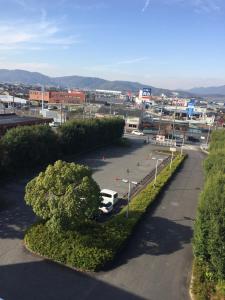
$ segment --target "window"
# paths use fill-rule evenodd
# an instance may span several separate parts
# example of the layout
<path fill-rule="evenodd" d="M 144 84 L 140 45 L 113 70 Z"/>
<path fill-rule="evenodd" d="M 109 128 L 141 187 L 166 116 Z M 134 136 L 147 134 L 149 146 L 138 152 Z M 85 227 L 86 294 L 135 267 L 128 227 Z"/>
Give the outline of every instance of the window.
<path fill-rule="evenodd" d="M 112 198 L 112 195 L 105 193 L 101 193 L 102 198 L 103 197 Z"/>

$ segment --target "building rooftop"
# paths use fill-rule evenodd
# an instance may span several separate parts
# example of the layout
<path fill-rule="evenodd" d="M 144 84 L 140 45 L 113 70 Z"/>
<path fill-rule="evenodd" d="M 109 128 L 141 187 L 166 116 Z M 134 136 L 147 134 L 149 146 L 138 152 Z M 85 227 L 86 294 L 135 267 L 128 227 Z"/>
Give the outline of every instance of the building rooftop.
<path fill-rule="evenodd" d="M 48 118 L 49 119 L 43 119 L 35 117 L 23 116 L 19 116 L 15 114 L 0 114 L 0 126 L 5 125 L 14 125 L 12 124 L 18 125 L 26 123 L 30 123 L 40 122 L 42 123 L 43 121 L 47 123 L 49 121 L 50 123 L 52 119 Z"/>

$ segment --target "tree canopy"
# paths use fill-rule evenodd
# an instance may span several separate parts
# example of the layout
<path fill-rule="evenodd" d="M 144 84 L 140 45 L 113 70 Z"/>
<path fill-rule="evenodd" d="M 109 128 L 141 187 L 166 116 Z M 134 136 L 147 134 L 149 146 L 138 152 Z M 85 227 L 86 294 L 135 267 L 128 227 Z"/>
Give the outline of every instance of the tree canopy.
<path fill-rule="evenodd" d="M 56 224 L 66 228 L 83 222 L 94 217 L 98 212 L 101 201 L 100 193 L 100 189 L 98 185 L 91 176 L 92 174 L 91 170 L 86 166 L 64 162 L 59 160 L 53 165 L 49 165 L 45 171 L 40 173 L 39 175 L 28 183 L 26 187 L 25 198 L 26 203 L 32 207 L 35 214 L 44 220 L 49 222 L 49 224 Z"/>

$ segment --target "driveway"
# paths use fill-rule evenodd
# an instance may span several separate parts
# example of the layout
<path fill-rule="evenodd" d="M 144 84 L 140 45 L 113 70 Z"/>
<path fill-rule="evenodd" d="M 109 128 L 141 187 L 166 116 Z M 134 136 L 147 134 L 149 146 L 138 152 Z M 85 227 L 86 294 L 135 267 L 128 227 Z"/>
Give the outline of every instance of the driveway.
<path fill-rule="evenodd" d="M 173 300 L 188 299 L 188 288 L 192 258 L 191 242 L 192 234 L 192 227 L 196 209 L 198 195 L 202 186 L 203 177 L 201 167 L 203 155 L 197 151 L 193 151 L 183 167 L 158 201 L 141 222 L 127 246 L 119 256 L 115 265 L 109 270 L 95 274 L 83 274 L 44 260 L 29 253 L 23 247 L 22 240 L 25 228 L 34 221 L 34 217 L 30 209 L 25 206 L 23 200 L 23 189 L 27 180 L 23 180 L 18 183 L 13 183 L 1 189 L 1 195 L 5 196 L 9 202 L 9 207 L 0 213 L 0 296 L 6 300 L 47 299 L 135 299 L 169 299 Z M 134 148 L 120 153 L 102 152 L 98 152 L 98 157 L 95 163 L 96 171 L 110 165 L 110 178 L 117 175 L 119 166 L 123 171 L 129 162 L 130 169 L 135 171 L 136 161 L 142 163 L 143 156 L 135 156 L 140 151 L 149 156 L 150 146 L 142 147 L 136 143 Z M 124 157 L 124 164 L 122 164 L 123 159 L 118 163 L 117 167 L 112 166 L 114 159 L 117 160 Z M 102 154 L 106 155 L 103 160 Z M 126 172 L 120 175 L 125 176 Z"/>

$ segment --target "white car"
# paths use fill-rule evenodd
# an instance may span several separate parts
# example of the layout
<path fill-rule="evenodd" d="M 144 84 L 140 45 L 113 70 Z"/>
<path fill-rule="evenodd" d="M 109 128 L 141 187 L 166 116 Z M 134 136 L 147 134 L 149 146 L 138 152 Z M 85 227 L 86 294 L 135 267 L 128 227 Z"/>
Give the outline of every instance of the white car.
<path fill-rule="evenodd" d="M 48 124 L 50 125 L 48 126 L 53 127 L 59 127 L 61 125 L 60 122 L 56 122 L 54 121 Z"/>
<path fill-rule="evenodd" d="M 113 205 L 112 202 L 103 203 L 102 201 L 100 208 L 99 206 L 99 210 L 103 213 L 106 214 L 110 213 L 113 209 Z"/>
<path fill-rule="evenodd" d="M 144 135 L 144 133 L 138 130 L 133 130 L 131 133 L 135 135 L 142 136 Z"/>

